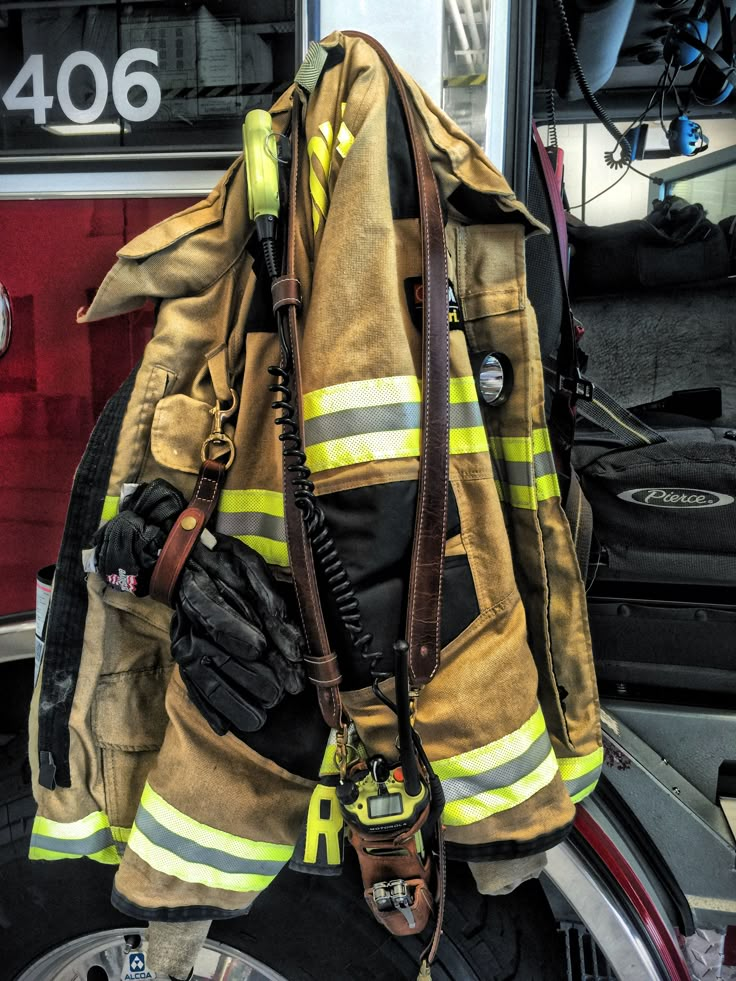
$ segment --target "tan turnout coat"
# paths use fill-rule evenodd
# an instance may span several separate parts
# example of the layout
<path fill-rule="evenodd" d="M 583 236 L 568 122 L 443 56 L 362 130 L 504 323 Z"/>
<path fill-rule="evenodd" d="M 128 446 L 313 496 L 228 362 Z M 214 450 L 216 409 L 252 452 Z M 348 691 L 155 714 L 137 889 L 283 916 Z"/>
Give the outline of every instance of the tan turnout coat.
<path fill-rule="evenodd" d="M 541 230 L 478 147 L 406 78 L 445 206 L 448 274 L 458 301 L 450 330 L 450 481 L 457 512 L 448 533 L 444 602 L 449 632 L 438 673 L 419 698 L 417 725 L 445 790 L 447 839 L 457 858 L 507 858 L 544 850 L 564 835 L 574 817 L 574 803 L 594 788 L 602 761 L 597 700 L 583 589 L 557 483 L 546 426 L 537 327 L 525 288 L 524 236 Z M 37 860 L 86 856 L 117 865 L 114 903 L 149 920 L 231 915 L 246 908 L 291 857 L 319 773 L 292 772 L 269 757 L 268 749 L 212 732 L 189 700 L 169 652 L 169 610 L 153 600 L 114 591 L 90 573 L 83 640 L 65 677 L 47 655 L 33 699 L 31 753 L 38 810 L 30 855 Z M 385 70 L 367 44 L 337 33 L 324 42 L 330 56 L 308 101 L 300 187 L 297 268 L 304 299 L 301 334 L 306 445 L 317 493 L 334 519 L 337 548 L 354 549 L 379 571 L 388 519 L 413 526 L 410 494 L 418 475 L 421 338 L 414 317 L 421 266 L 419 229 L 406 182 L 406 140 Z M 253 272 L 243 163 L 238 159 L 205 200 L 153 227 L 125 246 L 81 322 L 89 323 L 134 309 L 150 297 L 158 304 L 157 325 L 127 398 L 105 497 L 94 502 L 93 527 L 115 514 L 123 485 L 164 477 L 189 495 L 222 381 L 213 351 L 226 349 L 241 405 L 232 433 L 237 451 L 219 506 L 216 527 L 256 548 L 281 578 L 289 578 L 283 521 L 282 466 L 267 369 L 279 361 L 278 342 Z M 344 692 L 345 703 L 368 750 L 393 753 L 394 722 L 367 687 Z M 475 381 L 480 357 L 502 350 L 514 365 L 512 397 L 500 409 L 479 404 Z M 61 710 L 68 746 L 48 741 L 49 719 Z M 276 129 L 287 125 L 290 92 L 271 109 Z M 52 759 L 57 781 L 39 778 L 39 763 Z M 316 720 L 317 742 L 328 739 Z"/>

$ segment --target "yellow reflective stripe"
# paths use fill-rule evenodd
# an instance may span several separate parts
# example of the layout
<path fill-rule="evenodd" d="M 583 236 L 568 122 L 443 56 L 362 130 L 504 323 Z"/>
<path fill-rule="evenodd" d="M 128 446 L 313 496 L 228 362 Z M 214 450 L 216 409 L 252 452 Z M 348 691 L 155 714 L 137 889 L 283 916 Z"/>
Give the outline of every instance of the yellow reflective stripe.
<path fill-rule="evenodd" d="M 513 507 L 530 510 L 536 510 L 537 502 L 535 488 L 521 485 L 511 484 L 504 484 L 504 500 L 511 504 Z"/>
<path fill-rule="evenodd" d="M 485 429 L 482 425 L 478 427 L 456 428 L 451 429 L 449 435 L 449 452 L 454 455 L 471 453 L 488 452 L 488 444 Z"/>
<path fill-rule="evenodd" d="M 548 500 L 560 496 L 560 489 L 554 462 L 549 434 L 546 428 L 534 429 L 530 437 L 512 437 L 490 436 L 489 447 L 497 470 L 496 485 L 501 500 L 521 509 L 535 510 L 539 501 Z"/>
<path fill-rule="evenodd" d="M 596 789 L 598 778 L 597 776 L 596 779 L 582 790 L 570 798 L 573 804 L 581 801 Z"/>
<path fill-rule="evenodd" d="M 558 761 L 561 775 L 572 801 L 576 803 L 581 800 L 595 789 L 603 763 L 603 748 L 601 747 L 583 757 L 561 758 Z"/>
<path fill-rule="evenodd" d="M 486 745 L 446 759 L 432 762 L 432 767 L 440 780 L 461 776 L 471 776 L 489 769 L 489 759 L 497 766 L 512 760 L 526 752 L 532 745 L 547 729 L 541 707 L 538 707 L 534 714 L 518 729 Z"/>
<path fill-rule="evenodd" d="M 225 490 L 221 492 L 218 504 L 218 511 L 225 513 L 257 512 L 284 517 L 284 502 L 283 493 L 264 489 Z"/>
<path fill-rule="evenodd" d="M 319 777 L 338 774 L 339 768 L 335 761 L 335 754 L 337 746 L 336 737 L 336 730 L 332 729 L 325 750 L 319 771 Z"/>
<path fill-rule="evenodd" d="M 421 403 L 421 389 L 419 379 L 413 375 L 391 376 L 344 383 L 305 393 L 302 406 L 303 417 L 305 421 L 320 416 L 349 409 L 356 409 L 403 403 Z M 456 404 L 477 402 L 477 395 L 473 378 L 469 376 L 450 378 L 449 393 L 450 404 Z"/>
<path fill-rule="evenodd" d="M 485 819 L 493 815 L 517 806 L 530 798 L 553 780 L 558 771 L 554 751 L 551 749 L 545 760 L 533 771 L 507 787 L 483 792 L 472 797 L 447 804 L 443 812 L 443 822 L 448 826 L 465 826 Z"/>
<path fill-rule="evenodd" d="M 117 515 L 119 507 L 120 497 L 118 496 L 105 496 L 101 517 L 101 522 L 107 522 Z"/>
<path fill-rule="evenodd" d="M 567 781 L 577 779 L 588 774 L 601 767 L 603 762 L 604 754 L 603 748 L 599 747 L 591 753 L 581 757 L 563 758 L 558 758 L 558 763 L 563 781 Z"/>
<path fill-rule="evenodd" d="M 208 887 L 239 892 L 259 892 L 266 888 L 274 879 L 276 875 L 262 875 L 250 873 L 228 873 L 202 864 L 191 862 L 153 843 L 134 825 L 128 844 L 131 849 L 150 866 L 158 871 L 186 882 L 202 884 Z"/>
<path fill-rule="evenodd" d="M 113 838 L 116 842 L 127 843 L 132 829 L 130 828 L 111 826 L 110 830 Z"/>
<path fill-rule="evenodd" d="M 556 474 L 549 474 L 536 478 L 536 490 L 537 500 L 542 501 L 554 498 L 560 496 L 560 489 L 558 479 Z"/>
<path fill-rule="evenodd" d="M 60 822 L 38 815 L 34 819 L 29 850 L 29 858 L 33 860 L 54 860 L 87 857 L 104 864 L 119 864 L 119 856 L 114 841 L 125 829 L 110 827 L 107 815 L 103 812 L 97 811 L 73 822 Z"/>
<path fill-rule="evenodd" d="M 489 441 L 491 451 L 498 460 L 512 462 L 533 463 L 533 455 L 530 437 L 506 437 L 492 436 Z"/>
<path fill-rule="evenodd" d="M 535 456 L 545 453 L 552 453 L 552 448 L 549 433 L 546 428 L 534 429 L 532 435 L 532 443 L 533 453 Z"/>
<path fill-rule="evenodd" d="M 348 465 L 376 460 L 418 457 L 420 453 L 420 430 L 414 429 L 363 434 L 319 443 L 307 448 L 307 465 L 313 473 Z"/>
<path fill-rule="evenodd" d="M 356 409 L 407 402 L 421 402 L 420 383 L 415 375 L 405 376 L 393 376 L 343 383 L 306 393 L 303 398 L 302 411 L 304 421 L 323 415 L 348 409 Z"/>
<path fill-rule="evenodd" d="M 35 817 L 32 832 L 64 840 L 77 840 L 85 838 L 98 831 L 110 829 L 109 820 L 105 812 L 97 811 L 73 822 L 64 823 L 40 816 Z"/>
<path fill-rule="evenodd" d="M 233 535 L 232 537 L 241 541 L 260 554 L 267 564 L 285 568 L 289 567 L 288 548 L 286 542 L 281 542 L 260 536 L 252 535 Z"/>
<path fill-rule="evenodd" d="M 354 142 L 355 138 L 343 120 L 338 130 L 336 150 L 344 160 L 347 155 Z"/>
<path fill-rule="evenodd" d="M 350 413 L 356 415 L 360 410 L 403 405 L 417 405 L 421 403 L 421 386 L 415 375 L 385 377 L 345 383 L 306 393 L 303 400 L 303 419 L 307 422 L 342 413 L 342 421 Z M 306 449 L 308 466 L 314 473 L 345 466 L 377 460 L 395 459 L 420 456 L 421 431 L 418 427 L 351 434 L 310 444 Z M 488 453 L 488 443 L 484 426 L 451 426 L 449 440 L 450 454 Z M 450 379 L 449 399 L 451 405 L 477 404 L 477 395 L 473 378 L 468 376 Z M 358 417 L 353 424 L 357 427 L 361 423 Z M 467 417 L 461 421 L 473 421 Z"/>
<path fill-rule="evenodd" d="M 327 181 L 329 176 L 333 137 L 332 125 L 328 122 L 324 122 L 318 128 L 320 133 L 310 139 L 308 143 L 309 175 L 309 184 L 312 203 L 313 226 L 316 233 L 322 220 L 326 218 L 328 208 Z M 319 163 L 322 170 L 324 185 L 320 179 L 314 164 L 315 159 Z"/>
<path fill-rule="evenodd" d="M 464 376 L 449 379 L 449 400 L 451 404 L 470 403 L 478 401 L 478 397 L 473 376 Z"/>
<path fill-rule="evenodd" d="M 218 504 L 216 530 L 237 539 L 257 551 L 268 564 L 288 567 L 288 555 L 284 522 L 284 502 L 282 493 L 265 489 L 231 489 L 222 491 Z"/>
<path fill-rule="evenodd" d="M 287 862 L 293 851 L 292 845 L 256 841 L 234 835 L 196 821 L 167 802 L 146 782 L 140 802 L 141 806 L 168 830 L 190 841 L 208 848 L 214 848 L 238 858 L 251 859 L 255 858 Z"/>

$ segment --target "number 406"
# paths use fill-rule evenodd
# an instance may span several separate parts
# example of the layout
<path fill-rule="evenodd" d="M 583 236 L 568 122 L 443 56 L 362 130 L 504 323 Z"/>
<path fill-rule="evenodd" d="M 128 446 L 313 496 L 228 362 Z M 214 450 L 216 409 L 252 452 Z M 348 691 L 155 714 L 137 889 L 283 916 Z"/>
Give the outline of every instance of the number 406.
<path fill-rule="evenodd" d="M 109 81 L 102 61 L 92 52 L 80 50 L 72 53 L 62 62 L 58 73 L 56 89 L 60 107 L 69 121 L 82 124 L 95 122 L 103 112 L 109 93 Z M 161 92 L 158 80 L 149 72 L 128 70 L 133 62 L 143 61 L 158 65 L 158 51 L 147 48 L 134 48 L 122 54 L 116 62 L 112 77 L 112 98 L 118 115 L 127 121 L 144 121 L 155 115 L 161 103 Z M 54 97 L 45 93 L 43 55 L 35 54 L 29 57 L 2 97 L 2 101 L 8 110 L 33 110 L 35 124 L 45 124 L 47 111 L 53 106 Z M 84 66 L 91 72 L 94 82 L 94 99 L 87 108 L 80 108 L 71 100 L 70 81 L 73 70 Z M 129 98 L 130 89 L 138 85 L 144 90 L 145 98 L 141 105 L 133 105 Z M 29 82 L 31 87 L 31 95 L 19 94 Z"/>

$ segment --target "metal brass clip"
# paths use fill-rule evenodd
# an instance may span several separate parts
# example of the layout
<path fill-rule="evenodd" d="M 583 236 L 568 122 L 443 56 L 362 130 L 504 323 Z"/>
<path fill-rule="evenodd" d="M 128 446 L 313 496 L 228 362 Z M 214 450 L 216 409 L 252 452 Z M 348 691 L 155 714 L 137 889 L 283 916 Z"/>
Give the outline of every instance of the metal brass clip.
<path fill-rule="evenodd" d="M 414 686 L 409 686 L 409 703 L 410 723 L 413 729 L 416 719 L 417 707 L 417 703 L 421 688 Z"/>
<path fill-rule="evenodd" d="M 223 410 L 219 399 L 210 411 L 213 416 L 211 433 L 204 441 L 201 448 L 201 458 L 202 463 L 211 458 L 208 447 L 219 445 L 227 448 L 228 456 L 224 464 L 225 469 L 229 469 L 234 461 L 236 451 L 232 438 L 225 432 L 222 425 L 237 412 L 239 401 L 235 391 L 230 388 L 231 404 Z"/>
<path fill-rule="evenodd" d="M 347 775 L 348 759 L 348 727 L 345 723 L 340 729 L 335 730 L 336 749 L 335 747 L 335 763 L 338 768 L 341 782 L 345 781 Z"/>

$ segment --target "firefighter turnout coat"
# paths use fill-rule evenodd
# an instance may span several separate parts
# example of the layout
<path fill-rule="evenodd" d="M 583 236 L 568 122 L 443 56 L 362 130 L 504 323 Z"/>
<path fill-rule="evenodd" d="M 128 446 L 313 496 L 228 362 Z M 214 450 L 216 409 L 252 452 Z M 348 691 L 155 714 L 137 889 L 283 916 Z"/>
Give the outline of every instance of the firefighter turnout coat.
<path fill-rule="evenodd" d="M 32 859 L 88 858 L 117 866 L 112 902 L 123 911 L 148 920 L 204 919 L 242 913 L 291 858 L 321 772 L 331 769 L 330 733 L 322 721 L 313 688 L 282 701 L 259 734 L 216 736 L 191 703 L 169 653 L 170 609 L 150 598 L 111 589 L 96 573 L 84 574 L 81 555 L 99 524 L 115 515 L 126 486 L 162 477 L 191 494 L 215 403 L 232 385 L 241 404 L 229 430 L 237 450 L 213 522 L 216 530 L 237 537 L 262 554 L 289 594 L 289 559 L 284 528 L 281 453 L 268 368 L 280 359 L 268 288 L 248 221 L 244 165 L 238 159 L 207 198 L 125 244 L 80 323 L 92 322 L 136 309 L 151 298 L 157 306 L 156 330 L 137 369 L 105 409 L 78 469 L 56 575 L 45 653 L 33 699 L 30 752 L 38 810 L 30 850 Z M 450 333 L 450 486 L 445 555 L 440 669 L 419 696 L 416 723 L 447 799 L 443 816 L 450 857 L 472 861 L 514 858 L 543 851 L 565 837 L 577 802 L 594 788 L 602 761 L 597 698 L 583 591 L 545 424 L 543 383 L 535 317 L 525 290 L 524 236 L 544 233 L 477 146 L 407 77 L 420 131 L 436 176 L 446 220 Z M 308 464 L 340 556 L 350 576 L 376 648 L 387 652 L 403 632 L 419 468 L 422 270 L 417 194 L 399 100 L 375 51 L 360 39 L 337 33 L 324 41 L 302 81 L 307 97 L 299 192 L 296 265 L 304 302 L 300 325 L 302 372 L 300 403 Z M 344 703 L 367 750 L 394 755 L 395 719 L 372 695 L 366 664 L 353 662 L 325 594 L 325 610 L 341 660 Z M 493 408 L 478 398 L 479 362 L 491 351 L 502 351 L 513 365 L 514 385 L 507 403 Z M 287 127 L 291 90 L 271 109 L 276 130 Z"/>

